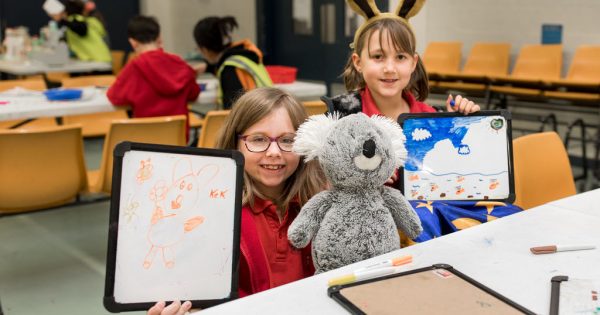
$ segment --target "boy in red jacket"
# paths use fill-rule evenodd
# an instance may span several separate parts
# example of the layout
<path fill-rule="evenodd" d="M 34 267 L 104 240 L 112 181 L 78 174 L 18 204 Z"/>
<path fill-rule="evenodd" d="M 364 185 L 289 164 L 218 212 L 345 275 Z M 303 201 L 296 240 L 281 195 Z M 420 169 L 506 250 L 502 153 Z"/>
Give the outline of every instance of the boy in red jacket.
<path fill-rule="evenodd" d="M 187 103 L 196 100 L 201 90 L 196 82 L 196 75 L 193 69 L 178 56 L 164 52 L 161 47 L 160 26 L 154 17 L 136 16 L 129 21 L 128 28 L 128 39 L 135 52 L 138 56 L 127 64 L 108 91 L 107 96 L 111 103 L 118 106 L 130 106 L 134 117 L 149 117 L 179 115 L 188 115 Z"/>

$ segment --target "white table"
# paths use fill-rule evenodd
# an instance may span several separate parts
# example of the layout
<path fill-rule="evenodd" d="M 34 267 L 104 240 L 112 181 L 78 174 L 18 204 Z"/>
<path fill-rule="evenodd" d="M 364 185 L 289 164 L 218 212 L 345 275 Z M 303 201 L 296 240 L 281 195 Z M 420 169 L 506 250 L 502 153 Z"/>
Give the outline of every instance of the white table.
<path fill-rule="evenodd" d="M 0 93 L 0 121 L 18 119 L 27 119 L 43 117 L 53 117 L 101 112 L 114 111 L 115 107 L 110 103 L 102 89 L 92 89 L 89 97 L 84 100 L 66 101 L 57 101 L 49 102 L 41 92 L 30 92 L 26 95 L 18 96 L 8 96 L 4 93 Z"/>
<path fill-rule="evenodd" d="M 42 74 L 50 72 L 59 72 L 78 73 L 96 71 L 112 71 L 112 66 L 110 62 L 104 62 L 82 61 L 73 59 L 61 66 L 49 66 L 39 61 L 35 60 L 14 61 L 4 60 L 0 58 L 0 72 L 16 75 L 25 75 Z"/>
<path fill-rule="evenodd" d="M 327 89 L 325 83 L 318 83 L 302 81 L 297 81 L 287 84 L 276 84 L 274 86 L 290 93 L 300 100 L 302 101 L 307 100 L 319 100 L 321 96 L 327 95 Z M 203 83 L 207 85 L 207 89 L 201 92 L 195 104 L 196 105 L 211 105 L 216 106 L 217 102 L 217 90 L 218 82 L 216 78 L 204 76 L 196 81 L 199 83 Z"/>
<path fill-rule="evenodd" d="M 413 263 L 404 267 L 403 271 L 429 266 L 438 263 L 447 263 L 486 286 L 536 313 L 544 314 L 549 313 L 551 278 L 557 275 L 566 275 L 576 278 L 600 279 L 600 249 L 540 255 L 533 255 L 528 248 L 535 246 L 558 244 L 591 243 L 600 247 L 600 211 L 578 211 L 586 205 L 600 204 L 600 189 L 519 213 L 374 258 L 273 289 L 228 303 L 204 310 L 202 314 L 348 314 L 345 310 L 327 295 L 327 281 L 333 277 L 343 275 L 363 266 L 390 258 L 409 254 L 413 255 Z"/>

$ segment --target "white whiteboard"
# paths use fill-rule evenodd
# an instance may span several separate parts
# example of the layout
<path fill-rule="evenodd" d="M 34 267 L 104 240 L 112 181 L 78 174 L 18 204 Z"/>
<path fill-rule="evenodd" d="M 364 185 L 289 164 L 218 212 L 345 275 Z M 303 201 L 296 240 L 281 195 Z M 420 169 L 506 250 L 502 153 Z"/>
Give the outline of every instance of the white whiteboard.
<path fill-rule="evenodd" d="M 408 200 L 499 200 L 511 202 L 514 197 L 514 185 L 512 165 L 512 142 L 510 116 L 505 112 L 494 111 L 465 116 L 461 114 L 445 113 L 434 113 L 401 115 L 400 120 L 406 139 L 407 158 L 402 175 L 402 190 Z"/>
<path fill-rule="evenodd" d="M 229 299 L 237 295 L 237 277 L 235 273 L 239 248 L 239 211 L 241 202 L 240 185 L 243 166 L 238 159 L 232 158 L 229 151 L 230 157 L 203 155 L 203 153 L 228 152 L 181 147 L 155 146 L 163 152 L 148 151 L 155 147 L 148 145 L 139 151 L 131 142 L 132 147 L 123 151 L 123 158 L 115 157 L 115 173 L 113 177 L 113 201 L 111 205 L 111 238 L 114 248 L 109 247 L 109 262 L 114 268 L 107 270 L 107 289 L 112 279 L 112 294 L 105 294 L 118 306 L 133 304 L 150 304 L 162 300 L 212 301 Z M 145 309 L 144 306 L 137 305 L 136 309 Z M 165 148 L 173 152 L 164 152 Z"/>

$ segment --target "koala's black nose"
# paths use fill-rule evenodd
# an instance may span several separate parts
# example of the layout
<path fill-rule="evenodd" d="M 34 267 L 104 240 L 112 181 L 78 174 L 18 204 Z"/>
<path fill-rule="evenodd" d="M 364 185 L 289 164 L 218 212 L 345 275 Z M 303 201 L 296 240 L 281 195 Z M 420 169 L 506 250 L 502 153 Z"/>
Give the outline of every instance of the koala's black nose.
<path fill-rule="evenodd" d="M 363 155 L 368 158 L 372 158 L 375 154 L 376 145 L 374 140 L 370 139 L 363 143 Z"/>

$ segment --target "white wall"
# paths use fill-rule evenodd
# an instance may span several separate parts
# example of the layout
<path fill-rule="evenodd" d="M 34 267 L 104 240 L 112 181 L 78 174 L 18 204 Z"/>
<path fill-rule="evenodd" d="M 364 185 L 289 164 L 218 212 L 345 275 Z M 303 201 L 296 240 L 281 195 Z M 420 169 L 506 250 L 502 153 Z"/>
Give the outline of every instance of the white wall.
<path fill-rule="evenodd" d="M 463 51 L 463 56 L 467 55 L 473 43 L 480 41 L 495 42 L 503 41 L 511 43 L 513 59 L 522 45 L 527 44 L 536 44 L 541 42 L 541 24 L 562 24 L 564 52 L 563 75 L 565 75 L 575 49 L 581 44 L 593 44 L 600 45 L 600 1 L 596 0 L 428 0 L 421 17 L 425 20 L 424 36 L 419 34 L 421 41 L 460 41 L 464 42 Z"/>
<path fill-rule="evenodd" d="M 482 41 L 504 41 L 512 44 L 513 61 L 520 47 L 525 44 L 541 42 L 541 25 L 547 23 L 563 24 L 564 66 L 564 75 L 577 46 L 584 44 L 600 44 L 600 0 L 428 0 L 419 14 L 410 21 L 417 38 L 417 50 L 422 53 L 429 41 L 460 41 L 464 43 L 463 56 L 467 55 L 474 42 Z M 155 15 L 161 24 L 165 49 L 181 54 L 194 50 L 195 46 L 192 35 L 193 26 L 200 18 L 211 15 L 234 15 L 241 27 L 234 33 L 235 39 L 248 38 L 256 42 L 256 6 L 254 0 L 141 0 L 142 14 Z M 389 0 L 389 7 L 392 11 L 400 0 Z"/>
<path fill-rule="evenodd" d="M 196 46 L 192 36 L 193 29 L 198 20 L 204 17 L 213 15 L 220 16 L 230 15 L 235 17 L 240 27 L 234 32 L 234 40 L 248 38 L 256 43 L 256 7 L 255 0 L 140 0 L 141 14 L 155 16 L 161 25 L 161 31 L 165 50 L 183 55 L 194 50 Z"/>

